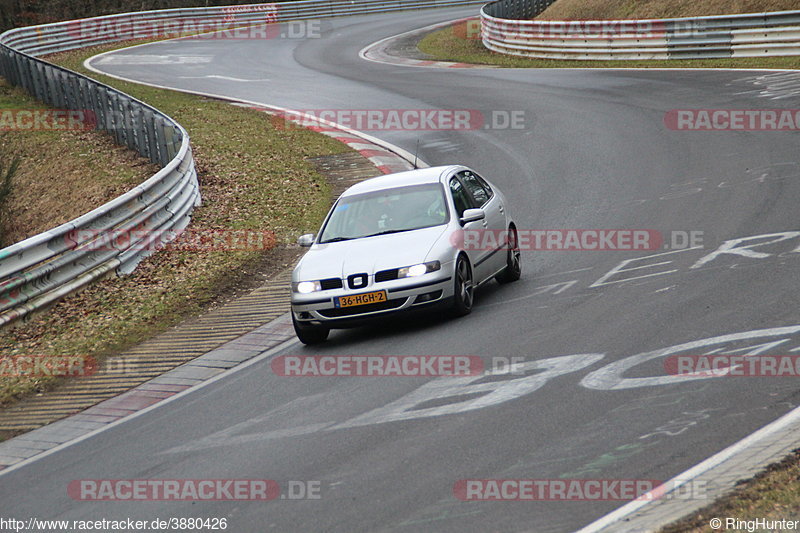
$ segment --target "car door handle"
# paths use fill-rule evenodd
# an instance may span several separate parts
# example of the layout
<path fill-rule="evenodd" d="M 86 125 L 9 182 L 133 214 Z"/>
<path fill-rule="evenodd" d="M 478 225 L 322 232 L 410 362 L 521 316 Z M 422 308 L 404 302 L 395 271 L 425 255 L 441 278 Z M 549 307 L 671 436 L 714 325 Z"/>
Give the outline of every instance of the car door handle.
<path fill-rule="evenodd" d="M 499 209 L 500 213 L 504 213 L 504 208 L 502 204 L 499 207 Z"/>

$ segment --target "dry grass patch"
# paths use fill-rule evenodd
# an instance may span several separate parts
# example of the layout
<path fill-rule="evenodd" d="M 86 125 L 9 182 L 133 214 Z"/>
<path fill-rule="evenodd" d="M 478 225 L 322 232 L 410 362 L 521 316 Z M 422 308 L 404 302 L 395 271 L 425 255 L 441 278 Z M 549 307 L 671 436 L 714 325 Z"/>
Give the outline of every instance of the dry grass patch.
<path fill-rule="evenodd" d="M 558 0 L 535 19 L 544 20 L 557 20 L 626 19 L 667 18 L 779 11 L 800 9 L 797 0 L 625 0 Z"/>
<path fill-rule="evenodd" d="M 662 533 L 702 533 L 713 531 L 709 526 L 709 521 L 713 518 L 720 518 L 724 522 L 727 517 L 745 521 L 763 518 L 770 520 L 800 520 L 800 450 L 796 450 L 782 461 L 771 466 L 751 480 L 742 483 L 727 496 L 684 519 L 661 529 Z"/>
<path fill-rule="evenodd" d="M 122 194 L 157 171 L 158 167 L 128 148 L 116 145 L 110 135 L 95 131 L 45 130 L 8 130 L 0 134 L 0 153 L 9 158 L 20 157 L 21 164 L 13 180 L 11 194 L 6 198 L 0 220 L 2 240 L 0 247 L 9 245 L 73 219 Z M 20 89 L 12 87 L 0 78 L 0 112 L 39 109 L 47 108 Z"/>

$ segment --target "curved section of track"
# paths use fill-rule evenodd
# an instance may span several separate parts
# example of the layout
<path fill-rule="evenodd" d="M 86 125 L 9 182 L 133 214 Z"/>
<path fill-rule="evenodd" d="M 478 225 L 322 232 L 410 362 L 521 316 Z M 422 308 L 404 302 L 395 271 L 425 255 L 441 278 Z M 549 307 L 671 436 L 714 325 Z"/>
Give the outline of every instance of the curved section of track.
<path fill-rule="evenodd" d="M 331 20 L 320 39 L 251 41 L 173 41 L 123 50 L 94 61 L 92 66 L 117 76 L 294 109 L 472 109 L 482 112 L 490 127 L 460 131 L 366 131 L 413 153 L 419 140 L 420 156 L 431 165 L 462 162 L 493 178 L 506 192 L 520 229 L 655 229 L 667 236 L 703 235 L 698 247 L 650 251 L 531 251 L 523 254 L 523 280 L 503 287 L 492 284 L 478 292 L 475 312 L 462 320 L 418 320 L 334 333 L 328 343 L 313 350 L 294 344 L 280 354 L 394 355 L 464 354 L 492 358 L 525 358 L 524 374 L 503 377 L 482 404 L 472 403 L 475 383 L 389 378 L 290 378 L 276 376 L 267 360 L 3 477 L 0 499 L 17 514 L 68 519 L 170 516 L 226 516 L 233 531 L 573 531 L 623 504 L 619 501 L 461 502 L 452 489 L 462 479 L 669 479 L 791 410 L 800 402 L 796 378 L 719 378 L 678 380 L 666 375 L 664 359 L 672 354 L 800 354 L 797 272 L 800 260 L 796 206 L 800 191 L 796 132 L 689 132 L 668 130 L 663 117 L 669 110 L 692 108 L 757 109 L 791 108 L 796 74 L 721 71 L 457 70 L 412 69 L 362 61 L 358 51 L 388 35 L 471 14 L 471 10 L 455 9 Z M 321 499 L 264 503 L 76 502 L 65 494 L 70 480 L 83 479 L 257 478 L 320 481 Z M 502 128 L 501 120 L 513 113 L 523 117 L 523 128 Z M 717 253 L 726 248 L 757 245 L 742 253 Z"/>

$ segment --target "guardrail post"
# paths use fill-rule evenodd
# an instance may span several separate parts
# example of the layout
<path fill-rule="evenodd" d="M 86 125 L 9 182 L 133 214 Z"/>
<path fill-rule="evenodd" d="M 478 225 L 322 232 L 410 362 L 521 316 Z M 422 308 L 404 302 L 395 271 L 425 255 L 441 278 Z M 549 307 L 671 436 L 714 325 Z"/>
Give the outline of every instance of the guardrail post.
<path fill-rule="evenodd" d="M 106 90 L 104 87 L 94 84 L 92 90 L 95 103 L 95 106 L 94 110 L 97 115 L 98 124 L 98 128 L 109 133 L 113 131 L 113 116 L 110 114 L 108 102 L 106 96 Z"/>
<path fill-rule="evenodd" d="M 129 117 L 126 117 L 124 104 L 120 93 L 113 89 L 108 92 L 110 97 L 115 115 L 115 123 L 118 127 L 115 131 L 119 145 L 128 145 L 129 126 L 128 125 Z"/>
<path fill-rule="evenodd" d="M 131 106 L 130 110 L 131 120 L 131 127 L 133 146 L 130 147 L 134 149 L 140 154 L 146 156 L 146 151 L 145 144 L 143 141 L 143 126 L 141 122 L 142 116 L 142 109 L 138 106 Z"/>
<path fill-rule="evenodd" d="M 136 131 L 134 125 L 133 109 L 135 108 L 130 100 L 125 98 L 120 98 L 119 101 L 121 108 L 122 116 L 124 120 L 125 128 L 125 141 L 127 146 L 132 149 L 136 149 L 136 138 L 135 140 Z"/>
<path fill-rule="evenodd" d="M 113 135 L 116 143 L 121 145 L 123 144 L 121 131 L 122 125 L 120 124 L 121 118 L 118 111 L 115 98 L 117 97 L 114 92 L 104 87 L 101 93 L 106 111 L 109 119 L 107 124 L 109 133 Z"/>
<path fill-rule="evenodd" d="M 171 133 L 168 122 L 159 116 L 154 124 L 159 148 L 159 152 L 161 159 L 161 164 L 171 159 L 171 141 L 168 135 L 168 128 Z"/>
<path fill-rule="evenodd" d="M 9 75 L 6 79 L 11 83 L 16 86 L 22 86 L 21 81 L 19 65 L 18 66 L 19 57 L 9 51 L 9 69 L 8 73 Z"/>
<path fill-rule="evenodd" d="M 84 119 L 84 130 L 86 126 L 86 121 L 92 117 L 87 116 L 87 112 L 91 111 L 92 105 L 88 81 L 82 78 L 78 78 L 77 82 L 79 94 L 79 105 L 78 109 L 82 112 Z"/>
<path fill-rule="evenodd" d="M 57 99 L 57 93 L 60 91 L 56 82 L 56 69 L 49 65 L 45 65 L 45 76 L 47 87 L 47 97 L 46 101 L 52 106 Z"/>
<path fill-rule="evenodd" d="M 73 110 L 78 108 L 79 104 L 76 82 L 77 82 L 76 78 L 67 75 L 66 80 L 66 86 L 67 108 Z"/>
<path fill-rule="evenodd" d="M 72 88 L 69 76 L 62 72 L 61 75 L 62 94 L 63 98 L 60 108 L 71 108 L 72 100 L 73 100 L 72 93 Z"/>
<path fill-rule="evenodd" d="M 61 90 L 55 90 L 55 99 L 49 104 L 55 107 L 63 108 L 67 106 L 67 101 L 65 85 L 65 73 L 59 69 L 54 69 L 54 76 L 55 82 L 54 87 Z"/>
<path fill-rule="evenodd" d="M 42 82 L 40 69 L 38 64 L 34 62 L 32 66 L 31 73 L 31 79 L 33 90 L 33 95 L 37 100 L 42 100 L 45 95 L 44 91 L 44 87 Z"/>

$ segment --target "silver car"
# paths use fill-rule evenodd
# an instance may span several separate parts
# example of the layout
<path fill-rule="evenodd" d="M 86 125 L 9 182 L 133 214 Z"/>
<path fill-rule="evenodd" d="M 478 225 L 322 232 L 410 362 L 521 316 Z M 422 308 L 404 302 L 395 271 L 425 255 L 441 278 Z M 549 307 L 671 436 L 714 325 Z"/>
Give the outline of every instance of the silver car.
<path fill-rule="evenodd" d="M 297 240 L 301 246 L 310 247 L 293 270 L 291 304 L 294 327 L 299 340 L 307 345 L 325 341 L 331 328 L 349 327 L 397 313 L 445 305 L 458 317 L 471 313 L 475 287 L 494 279 L 504 283 L 519 279 L 521 271 L 516 227 L 509 214 L 505 198 L 498 188 L 465 166 L 443 166 L 404 172 L 368 179 L 349 188 L 335 202 L 317 235 L 304 235 Z"/>

